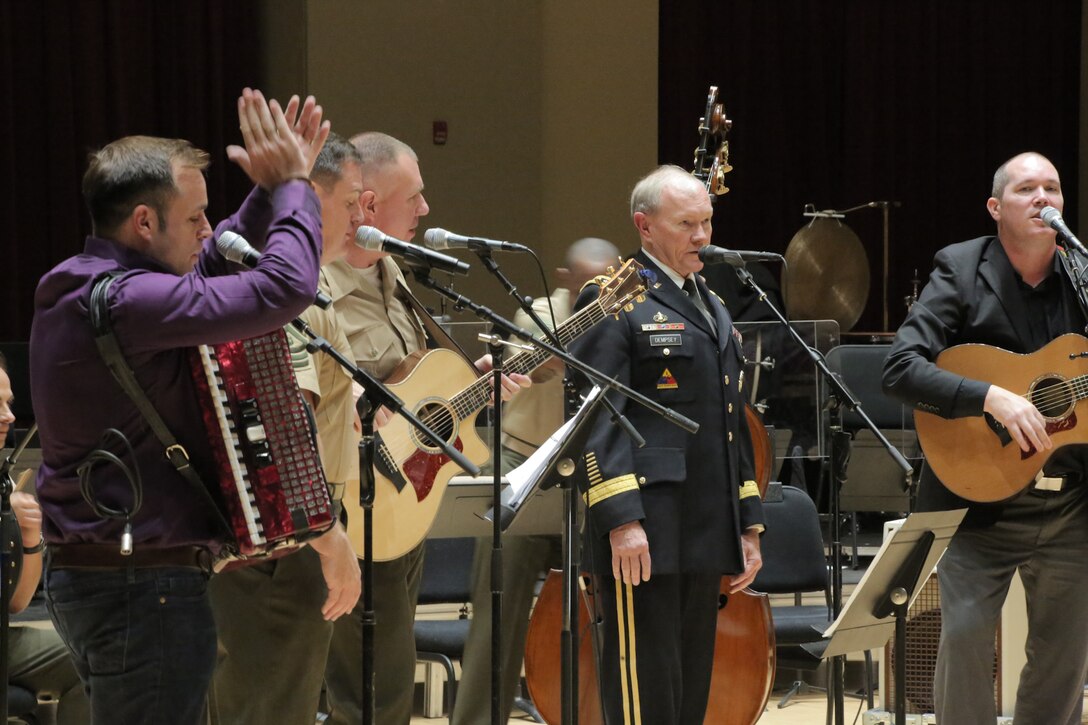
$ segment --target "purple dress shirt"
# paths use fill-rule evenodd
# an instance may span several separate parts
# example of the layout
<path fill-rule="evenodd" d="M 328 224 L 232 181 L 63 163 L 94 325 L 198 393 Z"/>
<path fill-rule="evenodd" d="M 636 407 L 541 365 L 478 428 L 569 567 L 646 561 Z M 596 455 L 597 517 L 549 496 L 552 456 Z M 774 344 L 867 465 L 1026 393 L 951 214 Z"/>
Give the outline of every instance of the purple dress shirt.
<path fill-rule="evenodd" d="M 106 271 L 123 271 L 108 293 L 113 331 L 139 383 L 206 483 L 215 483 L 212 458 L 190 370 L 189 348 L 257 336 L 282 327 L 312 303 L 316 290 L 321 248 L 320 202 L 307 184 L 295 181 L 278 186 L 271 194 L 255 188 L 234 216 L 220 224 L 216 234 L 206 241 L 195 271 L 179 277 L 149 257 L 110 240 L 88 237 L 83 253 L 61 263 L 40 280 L 35 297 L 35 311 L 30 340 L 30 378 L 43 455 L 36 485 L 44 516 L 44 536 L 51 543 L 120 543 L 122 521 L 98 517 L 81 494 L 76 466 L 99 444 L 105 428 L 123 431 L 133 447 L 142 479 L 143 503 L 132 524 L 135 546 L 211 545 L 215 549 L 222 532 L 208 501 L 166 461 L 161 443 L 108 370 L 97 349 L 88 317 L 88 302 L 93 280 Z M 268 228 L 268 238 L 247 240 L 264 251 L 256 268 L 241 272 L 218 253 L 213 242 L 221 228 Z M 129 508 L 133 494 L 123 474 L 116 466 L 97 466 L 91 479 L 99 502 L 115 508 Z M 113 445 L 108 448 L 132 467 L 133 461 Z"/>

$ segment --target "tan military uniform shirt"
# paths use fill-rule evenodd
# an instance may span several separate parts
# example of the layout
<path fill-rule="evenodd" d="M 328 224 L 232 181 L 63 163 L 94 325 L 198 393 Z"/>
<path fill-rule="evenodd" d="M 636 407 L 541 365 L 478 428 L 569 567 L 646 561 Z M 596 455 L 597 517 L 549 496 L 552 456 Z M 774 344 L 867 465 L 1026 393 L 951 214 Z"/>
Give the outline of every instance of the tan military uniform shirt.
<path fill-rule="evenodd" d="M 322 446 L 322 459 L 327 479 L 332 485 L 358 480 L 358 442 L 360 437 L 354 426 L 354 398 L 350 374 L 330 356 L 320 351 L 311 355 L 304 350 L 309 339 L 289 325 L 292 355 L 294 359 L 296 377 L 301 388 L 314 394 L 317 399 L 315 414 L 319 436 Z M 308 308 L 300 317 L 320 336 L 327 340 L 342 354 L 350 358 L 351 349 L 334 308 L 323 310 L 315 305 Z M 319 288 L 328 295 L 330 287 L 323 271 L 319 278 Z"/>
<path fill-rule="evenodd" d="M 563 375 L 555 371 L 552 376 L 542 380 L 534 374 L 534 383 L 530 388 L 521 390 L 504 408 L 502 421 L 503 429 L 502 445 L 527 456 L 532 454 L 549 436 L 563 424 L 565 418 L 564 411 Z M 551 296 L 556 323 L 561 325 L 571 314 L 571 303 L 569 290 L 558 287 Z M 534 299 L 533 309 L 545 324 L 551 325 L 551 315 L 546 297 Z M 514 319 L 515 324 L 528 330 L 537 331 L 537 327 L 527 313 L 520 309 Z"/>
<path fill-rule="evenodd" d="M 376 265 L 368 270 L 355 269 L 343 261 L 334 262 L 324 267 L 323 272 L 329 283 L 328 291 L 357 364 L 380 380 L 385 380 L 408 354 L 426 347 L 426 338 L 421 322 L 400 296 L 397 281 L 403 282 L 403 277 L 395 262 L 389 257 L 380 259 Z"/>

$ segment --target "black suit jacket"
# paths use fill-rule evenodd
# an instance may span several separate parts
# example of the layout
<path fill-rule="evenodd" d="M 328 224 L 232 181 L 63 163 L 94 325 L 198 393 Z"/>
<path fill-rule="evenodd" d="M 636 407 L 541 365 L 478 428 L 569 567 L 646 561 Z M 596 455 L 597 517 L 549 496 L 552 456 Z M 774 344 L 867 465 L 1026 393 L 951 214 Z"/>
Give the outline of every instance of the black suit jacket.
<path fill-rule="evenodd" d="M 1034 353 L 1027 315 L 1017 283 L 1018 276 L 997 237 L 987 236 L 946 247 L 937 253 L 930 279 L 896 336 L 884 367 L 884 392 L 916 408 L 948 418 L 982 415 L 989 383 L 944 371 L 933 363 L 938 354 L 950 346 L 967 343 L 982 343 L 1018 353 Z M 926 465 L 919 480 L 918 509 L 924 511 L 968 507 L 967 526 L 990 525 L 1001 513 L 1002 505 L 971 503 L 949 492 Z M 1066 316 L 1061 325 L 1067 331 L 1083 332 L 1084 320 L 1064 271 L 1056 257 L 1057 273 L 1062 275 L 1063 307 L 1054 313 Z M 1085 470 L 1082 446 L 1058 450 L 1045 467 L 1049 475 Z"/>
<path fill-rule="evenodd" d="M 610 530 L 622 524 L 639 519 L 647 532 L 654 574 L 701 572 L 738 573 L 744 569 L 739 535 L 749 526 L 763 523 L 761 504 L 754 479 L 750 436 L 744 414 L 742 351 L 726 307 L 699 282 L 700 288 L 716 318 L 717 335 L 692 300 L 641 251 L 635 258 L 658 277 L 643 301 L 615 317 L 608 317 L 571 347 L 575 355 L 599 370 L 700 424 L 699 432 L 691 434 L 621 395 L 611 398 L 647 441 L 641 450 L 603 412 L 596 421 L 587 445 L 588 489 L 587 551 L 582 563 L 601 573 L 611 572 Z M 591 284 L 584 289 L 575 306 L 579 309 L 597 298 L 599 287 Z"/>

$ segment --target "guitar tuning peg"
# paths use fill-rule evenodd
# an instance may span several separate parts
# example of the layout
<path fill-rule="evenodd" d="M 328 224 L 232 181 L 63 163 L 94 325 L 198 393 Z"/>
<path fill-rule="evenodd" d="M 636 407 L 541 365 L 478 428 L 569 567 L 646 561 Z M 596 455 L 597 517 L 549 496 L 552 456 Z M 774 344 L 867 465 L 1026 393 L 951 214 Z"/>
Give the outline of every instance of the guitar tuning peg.
<path fill-rule="evenodd" d="M 634 305 L 630 303 L 628 303 L 623 308 L 625 312 L 629 312 L 633 311 L 634 307 Z"/>

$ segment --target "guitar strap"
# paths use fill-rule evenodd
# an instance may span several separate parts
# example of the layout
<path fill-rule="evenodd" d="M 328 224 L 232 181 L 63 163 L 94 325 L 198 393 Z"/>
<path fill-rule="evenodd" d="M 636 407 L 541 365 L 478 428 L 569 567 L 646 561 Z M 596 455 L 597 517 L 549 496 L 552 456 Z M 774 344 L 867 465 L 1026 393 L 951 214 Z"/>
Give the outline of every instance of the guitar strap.
<path fill-rule="evenodd" d="M 419 319 L 424 329 L 433 340 L 441 347 L 455 352 L 471 367 L 475 368 L 474 360 L 470 358 L 466 352 L 433 318 L 423 305 L 409 290 L 403 280 L 398 278 L 396 282 L 398 295 L 413 311 Z"/>

